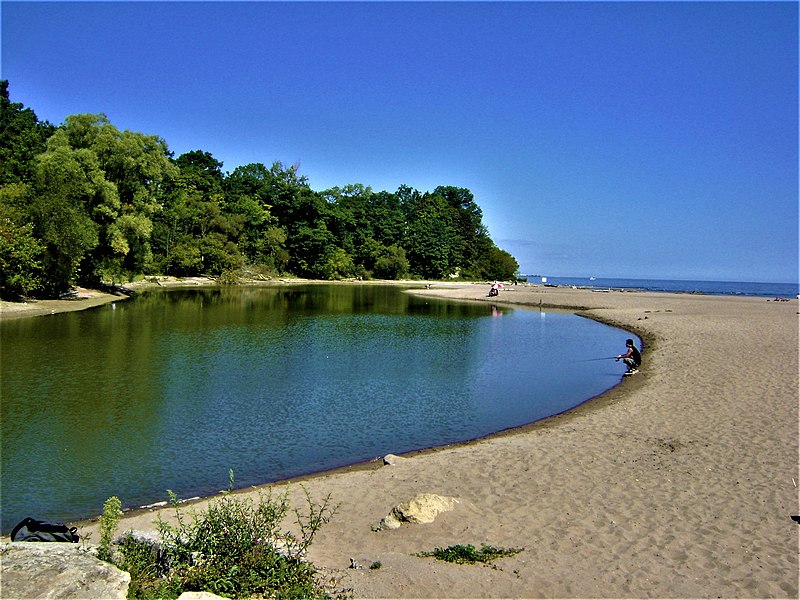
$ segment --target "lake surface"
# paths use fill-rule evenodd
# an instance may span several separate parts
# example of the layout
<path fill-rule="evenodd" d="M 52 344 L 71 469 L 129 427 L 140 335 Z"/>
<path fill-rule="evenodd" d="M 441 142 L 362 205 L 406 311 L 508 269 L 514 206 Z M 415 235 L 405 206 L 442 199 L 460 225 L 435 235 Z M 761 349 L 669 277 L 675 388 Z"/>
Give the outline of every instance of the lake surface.
<path fill-rule="evenodd" d="M 713 295 L 726 295 L 775 298 L 797 298 L 800 291 L 800 285 L 796 282 L 749 282 L 727 281 L 683 280 L 635 279 L 580 277 L 551 277 L 546 277 L 548 284 L 556 286 L 635 290 L 675 293 L 689 293 Z M 524 275 L 531 284 L 542 284 L 540 275 Z"/>
<path fill-rule="evenodd" d="M 227 487 L 229 469 L 234 469 L 237 486 L 242 487 L 324 470 L 381 456 L 471 439 L 563 412 L 618 384 L 625 367 L 607 358 L 622 352 L 629 333 L 567 313 L 493 307 L 490 303 L 460 303 L 416 297 L 394 286 L 306 285 L 302 286 L 210 288 L 158 291 L 86 311 L 0 322 L 0 389 L 2 400 L 2 530 L 5 534 L 24 517 L 66 521 L 100 514 L 105 499 L 116 494 L 127 508 L 165 500 L 167 488 L 184 498 L 210 494 Z"/>

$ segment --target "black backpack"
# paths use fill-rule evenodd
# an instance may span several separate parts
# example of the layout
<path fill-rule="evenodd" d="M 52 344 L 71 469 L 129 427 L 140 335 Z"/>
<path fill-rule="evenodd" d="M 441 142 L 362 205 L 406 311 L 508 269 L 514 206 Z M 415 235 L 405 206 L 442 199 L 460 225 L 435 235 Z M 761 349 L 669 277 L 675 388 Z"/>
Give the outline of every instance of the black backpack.
<path fill-rule="evenodd" d="M 12 541 L 17 542 L 23 541 L 30 542 L 69 542 L 76 543 L 80 540 L 75 527 L 69 528 L 64 524 L 42 521 L 27 517 L 22 521 L 12 530 L 11 535 Z"/>

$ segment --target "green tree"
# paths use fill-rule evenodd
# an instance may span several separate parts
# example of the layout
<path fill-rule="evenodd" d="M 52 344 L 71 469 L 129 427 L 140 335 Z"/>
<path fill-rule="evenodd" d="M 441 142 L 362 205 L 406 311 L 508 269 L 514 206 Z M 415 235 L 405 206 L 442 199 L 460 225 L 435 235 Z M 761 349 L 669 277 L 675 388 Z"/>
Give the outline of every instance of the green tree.
<path fill-rule="evenodd" d="M 386 248 L 385 252 L 376 262 L 374 268 L 374 275 L 379 278 L 392 280 L 401 279 L 409 272 L 409 263 L 406 258 L 405 249 L 394 245 Z"/>
<path fill-rule="evenodd" d="M 67 291 L 79 278 L 81 264 L 99 244 L 101 225 L 112 223 L 118 215 L 119 201 L 115 186 L 106 180 L 95 154 L 87 149 L 75 149 L 61 143 L 62 138 L 54 134 L 48 142 L 48 150 L 37 158 L 27 215 L 33 225 L 34 234 L 47 248 L 44 264 L 47 280 L 46 291 L 52 295 Z"/>
<path fill-rule="evenodd" d="M 325 264 L 325 257 L 334 240 L 333 235 L 327 229 L 324 222 L 317 222 L 317 227 L 312 227 L 299 223 L 295 224 L 294 230 L 287 239 L 287 248 L 289 252 L 289 271 L 301 276 L 315 278 L 328 278 L 329 270 Z"/>
<path fill-rule="evenodd" d="M 326 248 L 320 258 L 320 262 L 316 269 L 321 278 L 329 280 L 338 280 L 353 277 L 355 273 L 355 266 L 352 257 L 344 250 L 336 246 L 331 245 Z"/>
<path fill-rule="evenodd" d="M 314 191 L 309 187 L 305 178 L 298 176 L 296 167 L 286 168 L 276 162 L 271 170 L 273 174 L 270 197 L 273 212 L 286 233 L 285 248 L 288 254 L 287 269 L 291 272 L 301 276 L 312 277 L 321 277 L 320 263 L 325 252 L 329 245 L 334 245 L 335 237 L 328 227 L 327 223 L 329 212 L 327 204 L 322 195 Z"/>
<path fill-rule="evenodd" d="M 480 266 L 479 274 L 481 279 L 490 280 L 509 280 L 514 278 L 519 269 L 519 265 L 516 259 L 509 253 L 499 248 L 492 244 L 487 256 Z"/>
<path fill-rule="evenodd" d="M 328 202 L 327 223 L 336 240 L 337 245 L 347 251 L 357 263 L 358 270 L 366 274 L 373 270 L 376 262 L 384 253 L 386 246 L 399 243 L 405 228 L 405 219 L 398 198 L 393 194 L 386 192 L 374 193 L 370 187 L 362 184 L 352 184 L 340 188 L 336 187 L 321 193 Z"/>
<path fill-rule="evenodd" d="M 455 267 L 453 260 L 458 239 L 452 211 L 444 198 L 440 195 L 426 193 L 414 203 L 410 216 L 403 245 L 407 252 L 411 272 L 426 278 L 441 279 L 452 275 Z"/>
<path fill-rule="evenodd" d="M 165 196 L 165 202 L 154 229 L 157 262 L 167 273 L 183 276 L 204 274 L 218 275 L 227 270 L 239 268 L 244 262 L 237 243 L 246 225 L 247 216 L 243 214 L 232 214 L 226 211 L 227 203 L 221 164 L 208 152 L 196 150 L 181 155 L 174 161 L 179 170 Z"/>
<path fill-rule="evenodd" d="M 3 206 L 0 202 L 0 297 L 10 299 L 25 297 L 38 293 L 45 285 L 44 257 L 46 249 L 42 243 L 33 236 L 33 228 L 30 224 L 19 225 L 8 215 L 4 213 Z"/>
<path fill-rule="evenodd" d="M 281 272 L 286 266 L 287 257 L 284 245 L 286 241 L 285 231 L 278 225 L 278 221 L 271 213 L 271 201 L 270 197 L 274 174 L 261 163 L 253 163 L 237 168 L 224 179 L 227 201 L 227 209 L 230 214 L 240 216 L 244 222 L 238 241 L 239 250 L 250 263 L 264 265 L 277 272 Z"/>
<path fill-rule="evenodd" d="M 180 170 L 181 175 L 186 187 L 206 195 L 220 197 L 223 184 L 222 162 L 216 160 L 210 153 L 199 150 L 194 150 L 182 154 L 175 160 L 175 164 Z"/>
<path fill-rule="evenodd" d="M 178 172 L 171 164 L 166 144 L 158 137 L 127 131 L 121 132 L 103 115 L 71 115 L 48 141 L 45 153 L 41 155 L 39 169 L 45 173 L 37 176 L 37 194 L 47 196 L 58 178 L 53 176 L 59 165 L 76 161 L 83 165 L 93 189 L 83 191 L 80 202 L 95 226 L 97 241 L 81 258 L 81 279 L 86 282 L 95 283 L 108 276 L 115 277 L 124 273 L 145 272 L 151 268 L 152 256 L 150 241 L 152 230 L 152 217 L 160 210 L 164 194 L 164 184 Z M 74 185 L 81 186 L 80 174 L 74 168 L 70 175 L 78 177 Z M 62 178 L 59 184 L 62 188 L 68 183 Z"/>
<path fill-rule="evenodd" d="M 451 264 L 455 270 L 461 271 L 462 275 L 475 272 L 476 263 L 489 253 L 492 243 L 487 231 L 482 222 L 482 211 L 475 201 L 472 193 L 469 189 L 450 186 L 438 186 L 433 193 L 443 197 L 452 211 L 452 220 L 457 240 L 452 247 Z"/>
<path fill-rule="evenodd" d="M 55 127 L 47 122 L 40 122 L 32 109 L 26 108 L 20 103 L 11 102 L 9 94 L 9 82 L 1 79 L 0 84 L 0 186 L 12 183 L 28 182 L 33 178 L 34 158 L 45 150 L 46 140 L 55 132 Z"/>
<path fill-rule="evenodd" d="M 386 253 L 386 246 L 371 237 L 367 237 L 361 246 L 357 251 L 358 253 L 356 257 L 357 262 L 364 270 L 368 274 L 373 271 L 378 260 L 382 258 Z"/>
<path fill-rule="evenodd" d="M 403 185 L 394 192 L 376 192 L 362 184 L 351 184 L 316 193 L 294 165 L 250 163 L 223 175 L 223 164 L 207 152 L 195 149 L 174 159 L 165 142 L 157 136 L 116 129 L 103 114 L 72 115 L 58 128 L 39 122 L 32 110 L 10 101 L 7 82 L 0 82 L 0 227 L 4 293 L 59 293 L 79 281 L 87 283 L 157 270 L 178 275 L 221 274 L 246 264 L 263 266 L 272 271 L 332 279 L 358 275 L 397 278 L 410 274 L 423 277 L 510 278 L 517 268 L 515 258 L 495 246 L 482 222 L 482 212 L 469 189 L 443 185 L 425 194 Z"/>

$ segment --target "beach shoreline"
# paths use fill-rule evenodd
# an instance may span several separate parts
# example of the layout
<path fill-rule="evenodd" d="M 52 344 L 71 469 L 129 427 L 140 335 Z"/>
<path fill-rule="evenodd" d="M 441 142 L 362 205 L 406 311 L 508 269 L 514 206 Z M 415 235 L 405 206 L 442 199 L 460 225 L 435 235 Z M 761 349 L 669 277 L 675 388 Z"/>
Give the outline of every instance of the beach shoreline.
<path fill-rule="evenodd" d="M 299 480 L 316 499 L 329 493 L 340 509 L 309 549 L 309 558 L 340 589 L 360 598 L 641 597 L 798 597 L 798 527 L 789 517 L 798 513 L 798 300 L 775 303 L 766 299 L 645 292 L 595 293 L 582 289 L 509 286 L 496 298 L 486 299 L 486 285 L 412 282 L 415 294 L 536 309 L 559 307 L 634 332 L 644 340 L 644 365 L 639 374 L 565 414 L 476 440 L 413 453 L 402 463 L 386 467 L 375 461 L 266 486 L 300 499 Z M 433 523 L 377 532 L 372 528 L 396 505 L 422 492 L 460 498 L 455 511 L 440 514 Z M 526 548 L 523 552 L 497 562 L 495 568 L 446 564 L 416 554 L 438 547 L 466 543 Z M 157 512 L 169 521 L 171 509 L 131 511 L 124 516 L 119 529 L 153 529 Z M 381 563 L 381 569 L 350 569 L 351 558 L 361 565 Z M 80 528 L 96 540 L 97 523 L 88 522 Z"/>

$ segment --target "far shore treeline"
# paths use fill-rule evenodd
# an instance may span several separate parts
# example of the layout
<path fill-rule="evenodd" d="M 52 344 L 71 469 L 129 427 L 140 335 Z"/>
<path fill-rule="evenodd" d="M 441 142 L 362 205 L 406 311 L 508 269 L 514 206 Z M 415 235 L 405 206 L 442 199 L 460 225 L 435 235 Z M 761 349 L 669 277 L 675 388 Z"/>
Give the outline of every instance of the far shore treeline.
<path fill-rule="evenodd" d="M 387 279 L 409 278 L 486 280 L 512 278 L 519 267 L 515 258 L 495 245 L 482 222 L 482 212 L 469 189 L 446 186 L 423 192 L 401 185 L 395 192 L 375 191 L 361 183 L 319 191 L 312 190 L 295 165 L 251 163 L 223 173 L 223 164 L 201 149 L 175 156 L 159 136 L 119 130 L 103 115 L 83 114 L 68 116 L 60 127 L 39 120 L 32 109 L 10 101 L 8 81 L 2 81 L 0 128 L 0 297 L 54 297 L 77 285 L 91 286 L 128 281 L 141 275 L 210 276 L 233 282 L 244 272 L 265 277 L 284 275 L 332 280 L 357 277 Z"/>

